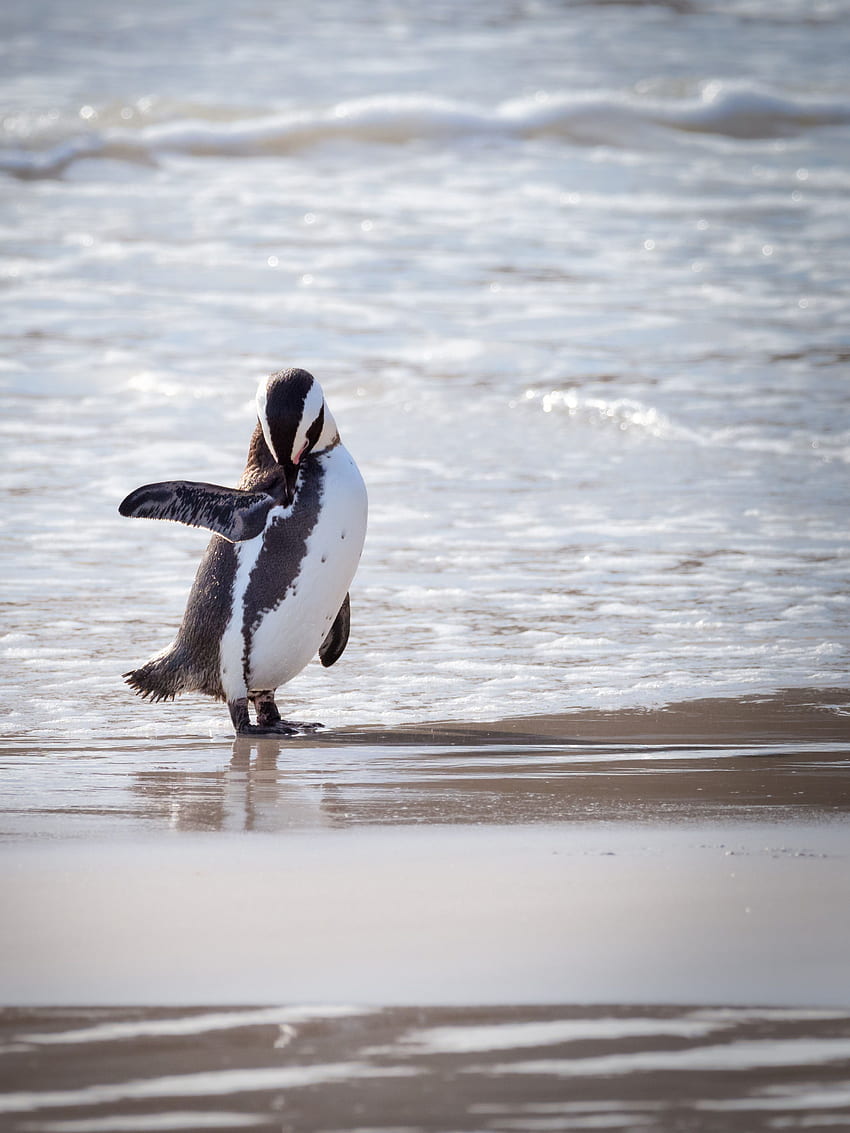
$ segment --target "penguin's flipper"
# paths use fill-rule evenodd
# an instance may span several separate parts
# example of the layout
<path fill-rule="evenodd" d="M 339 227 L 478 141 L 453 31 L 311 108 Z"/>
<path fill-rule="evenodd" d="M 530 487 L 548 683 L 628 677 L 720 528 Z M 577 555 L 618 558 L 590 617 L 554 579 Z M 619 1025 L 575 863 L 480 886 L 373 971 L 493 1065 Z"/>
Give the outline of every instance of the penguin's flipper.
<path fill-rule="evenodd" d="M 343 653 L 348 641 L 350 629 L 350 600 L 347 593 L 344 601 L 326 637 L 319 648 L 319 657 L 323 666 L 329 667 L 335 663 Z"/>
<path fill-rule="evenodd" d="M 259 535 L 264 528 L 269 510 L 278 502 L 266 492 L 252 492 L 204 483 L 185 481 L 171 481 L 142 486 L 127 496 L 119 506 L 120 515 L 168 520 L 210 530 L 233 542 L 245 541 Z"/>

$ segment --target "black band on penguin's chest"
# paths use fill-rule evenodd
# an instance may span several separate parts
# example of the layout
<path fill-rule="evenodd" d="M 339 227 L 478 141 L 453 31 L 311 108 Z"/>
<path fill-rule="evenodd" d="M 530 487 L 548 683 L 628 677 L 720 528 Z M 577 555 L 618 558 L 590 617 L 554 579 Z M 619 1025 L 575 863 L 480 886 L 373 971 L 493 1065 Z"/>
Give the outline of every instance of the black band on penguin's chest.
<path fill-rule="evenodd" d="M 252 636 L 265 613 L 275 608 L 301 585 L 310 586 L 310 579 L 300 577 L 303 562 L 307 553 L 307 542 L 319 518 L 324 493 L 325 471 L 317 457 L 307 457 L 301 470 L 296 497 L 288 515 L 271 517 L 264 531 L 262 547 L 250 575 L 243 599 L 243 632 L 245 647 L 245 662 L 247 670 Z"/>

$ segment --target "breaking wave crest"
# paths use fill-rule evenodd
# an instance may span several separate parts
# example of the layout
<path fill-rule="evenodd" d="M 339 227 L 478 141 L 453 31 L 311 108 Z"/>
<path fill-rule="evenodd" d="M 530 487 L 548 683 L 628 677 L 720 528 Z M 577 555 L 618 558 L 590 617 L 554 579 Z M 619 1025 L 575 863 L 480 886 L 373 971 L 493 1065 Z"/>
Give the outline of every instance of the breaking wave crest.
<path fill-rule="evenodd" d="M 436 141 L 481 137 L 516 139 L 547 136 L 582 145 L 641 146 L 660 136 L 696 134 L 752 139 L 787 135 L 808 129 L 850 122 L 850 105 L 782 97 L 750 87 L 710 81 L 695 99 L 659 101 L 632 95 L 611 94 L 595 97 L 541 93 L 532 97 L 506 101 L 491 109 L 425 96 L 381 96 L 342 102 L 324 109 L 308 109 L 222 121 L 217 117 L 183 117 L 133 128 L 125 125 L 81 129 L 78 118 L 69 122 L 63 135 L 47 134 L 19 119 L 5 125 L 6 136 L 0 156 L 0 170 L 25 179 L 57 176 L 80 159 L 105 158 L 150 164 L 167 155 L 235 157 L 283 156 L 311 146 L 340 140 L 368 144 L 397 145 L 419 140 Z"/>
<path fill-rule="evenodd" d="M 629 398 L 608 399 L 584 396 L 575 388 L 545 390 L 527 389 L 523 398 L 512 401 L 510 407 L 527 406 L 547 414 L 562 415 L 581 427 L 608 430 L 667 441 L 684 443 L 705 448 L 750 450 L 850 465 L 850 431 L 840 429 L 830 433 L 799 428 L 790 430 L 784 426 L 772 429 L 750 424 L 731 424 L 720 427 L 688 426 L 656 408 Z"/>

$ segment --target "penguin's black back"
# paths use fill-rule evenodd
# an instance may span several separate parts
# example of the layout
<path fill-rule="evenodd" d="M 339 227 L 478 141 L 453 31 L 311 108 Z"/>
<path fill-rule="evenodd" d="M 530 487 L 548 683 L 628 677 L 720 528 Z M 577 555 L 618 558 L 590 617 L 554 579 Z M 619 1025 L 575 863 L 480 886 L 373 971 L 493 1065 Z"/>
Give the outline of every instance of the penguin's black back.
<path fill-rule="evenodd" d="M 233 591 L 237 560 L 234 543 L 214 534 L 201 560 L 177 636 L 169 649 L 124 676 L 128 684 L 144 697 L 155 701 L 173 698 L 177 693 L 197 691 L 221 700 L 226 699 L 221 683 L 219 643 L 231 616 Z"/>

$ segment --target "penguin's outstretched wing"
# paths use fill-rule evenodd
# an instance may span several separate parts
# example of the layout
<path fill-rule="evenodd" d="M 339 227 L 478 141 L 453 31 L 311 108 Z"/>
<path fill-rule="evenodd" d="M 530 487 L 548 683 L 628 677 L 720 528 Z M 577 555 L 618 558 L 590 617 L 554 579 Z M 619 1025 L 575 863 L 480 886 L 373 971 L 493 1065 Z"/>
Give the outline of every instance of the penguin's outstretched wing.
<path fill-rule="evenodd" d="M 319 657 L 323 666 L 329 667 L 335 663 L 343 653 L 348 641 L 350 629 L 350 600 L 347 593 L 344 601 L 326 637 L 319 648 Z"/>
<path fill-rule="evenodd" d="M 233 542 L 243 541 L 259 535 L 263 530 L 269 510 L 278 502 L 269 493 L 244 491 L 205 483 L 185 481 L 171 481 L 142 486 L 127 496 L 119 506 L 120 515 L 168 520 L 210 530 Z"/>

